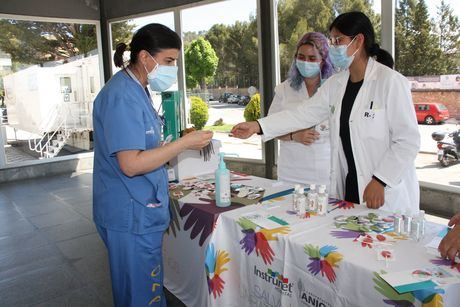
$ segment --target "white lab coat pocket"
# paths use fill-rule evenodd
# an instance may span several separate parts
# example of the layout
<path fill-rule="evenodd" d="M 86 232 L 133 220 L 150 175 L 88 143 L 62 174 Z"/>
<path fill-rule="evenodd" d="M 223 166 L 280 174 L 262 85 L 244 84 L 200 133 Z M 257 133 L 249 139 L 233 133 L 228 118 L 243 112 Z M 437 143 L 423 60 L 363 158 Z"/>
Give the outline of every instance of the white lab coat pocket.
<path fill-rule="evenodd" d="M 386 113 L 384 109 L 366 109 L 361 113 L 360 124 L 360 133 L 363 138 L 370 139 L 383 139 L 389 133 L 387 128 L 385 115 Z"/>

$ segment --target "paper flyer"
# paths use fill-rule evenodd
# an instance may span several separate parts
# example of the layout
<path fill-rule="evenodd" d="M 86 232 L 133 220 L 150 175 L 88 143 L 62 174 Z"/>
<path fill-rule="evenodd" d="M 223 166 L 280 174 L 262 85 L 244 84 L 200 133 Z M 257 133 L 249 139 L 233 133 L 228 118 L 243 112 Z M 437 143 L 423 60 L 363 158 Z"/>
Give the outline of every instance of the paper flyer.
<path fill-rule="evenodd" d="M 432 288 L 440 286 L 445 286 L 451 284 L 460 283 L 460 275 L 441 267 L 432 267 L 427 267 L 429 268 L 408 270 L 397 272 L 380 274 L 381 277 L 400 294 L 413 291 Z"/>

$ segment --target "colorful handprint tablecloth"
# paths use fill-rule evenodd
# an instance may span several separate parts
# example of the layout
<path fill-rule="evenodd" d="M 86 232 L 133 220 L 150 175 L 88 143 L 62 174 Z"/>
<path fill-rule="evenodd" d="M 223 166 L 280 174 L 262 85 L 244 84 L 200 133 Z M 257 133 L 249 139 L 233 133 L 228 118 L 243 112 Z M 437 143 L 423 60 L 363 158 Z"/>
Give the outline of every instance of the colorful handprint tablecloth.
<path fill-rule="evenodd" d="M 228 209 L 217 208 L 208 197 L 198 197 L 192 193 L 185 193 L 179 199 L 172 197 L 172 222 L 164 243 L 165 286 L 188 306 L 399 306 L 460 306 L 460 284 L 452 284 L 399 294 L 382 279 L 379 274 L 436 267 L 442 268 L 446 272 L 460 272 L 460 265 L 453 264 L 427 252 L 425 246 L 441 229 L 442 225 L 428 224 L 424 239 L 418 242 L 392 232 L 376 233 L 365 227 L 337 227 L 338 217 L 363 216 L 374 214 L 384 217 L 389 213 L 343 202 L 326 216 L 308 215 L 301 219 L 292 213 L 292 200 L 290 195 L 276 198 L 259 205 L 246 206 L 240 203 L 234 203 Z M 245 217 L 255 214 L 276 217 L 287 223 L 274 228 L 263 229 Z M 266 195 L 291 188 L 266 179 L 251 177 L 251 181 L 246 183 L 264 187 Z"/>

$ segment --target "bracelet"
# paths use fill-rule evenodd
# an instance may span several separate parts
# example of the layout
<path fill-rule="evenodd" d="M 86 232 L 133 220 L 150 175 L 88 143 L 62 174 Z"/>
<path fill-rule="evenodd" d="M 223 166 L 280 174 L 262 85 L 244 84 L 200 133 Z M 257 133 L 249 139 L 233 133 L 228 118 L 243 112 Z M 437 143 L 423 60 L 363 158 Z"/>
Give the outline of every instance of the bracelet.
<path fill-rule="evenodd" d="M 258 123 L 259 129 L 259 133 L 258 131 L 257 135 L 263 135 L 263 131 L 261 126 L 259 122 L 259 121 L 256 120 L 257 125 Z"/>
<path fill-rule="evenodd" d="M 293 135 L 291 131 L 290 135 L 290 139 L 292 142 L 293 138 Z"/>

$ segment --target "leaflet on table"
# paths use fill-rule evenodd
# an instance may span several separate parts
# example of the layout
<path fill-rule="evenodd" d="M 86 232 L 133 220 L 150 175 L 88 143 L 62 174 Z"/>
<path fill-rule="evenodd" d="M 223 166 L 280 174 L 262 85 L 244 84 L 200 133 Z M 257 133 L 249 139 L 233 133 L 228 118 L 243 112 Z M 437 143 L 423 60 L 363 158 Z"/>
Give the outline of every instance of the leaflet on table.
<path fill-rule="evenodd" d="M 240 216 L 244 218 L 245 218 L 258 226 L 262 228 L 268 229 L 272 229 L 280 227 L 289 225 L 290 224 L 283 219 L 279 217 L 277 217 L 273 215 L 264 215 L 260 213 L 256 212 L 250 212 L 252 213 L 247 213 Z"/>
<path fill-rule="evenodd" d="M 396 272 L 379 274 L 382 279 L 383 279 L 400 294 L 418 290 L 434 288 L 440 286 L 445 286 L 449 284 L 460 283 L 460 275 L 440 267 L 427 267 L 429 268 L 407 270 Z"/>
<path fill-rule="evenodd" d="M 440 253 L 438 249 L 439 245 L 443 239 L 451 229 L 452 228 L 446 226 L 428 243 L 425 245 L 427 253 L 440 257 Z M 460 257 L 456 255 L 455 261 L 456 263 L 460 263 Z"/>
<path fill-rule="evenodd" d="M 196 179 L 206 181 L 210 181 L 215 179 L 215 175 L 214 173 L 210 173 L 208 174 L 204 174 L 196 177 Z M 239 174 L 231 173 L 230 176 L 231 176 L 231 180 L 238 179 L 250 179 L 246 176 L 244 176 Z M 188 179 L 192 179 L 194 178 L 190 178 Z"/>

